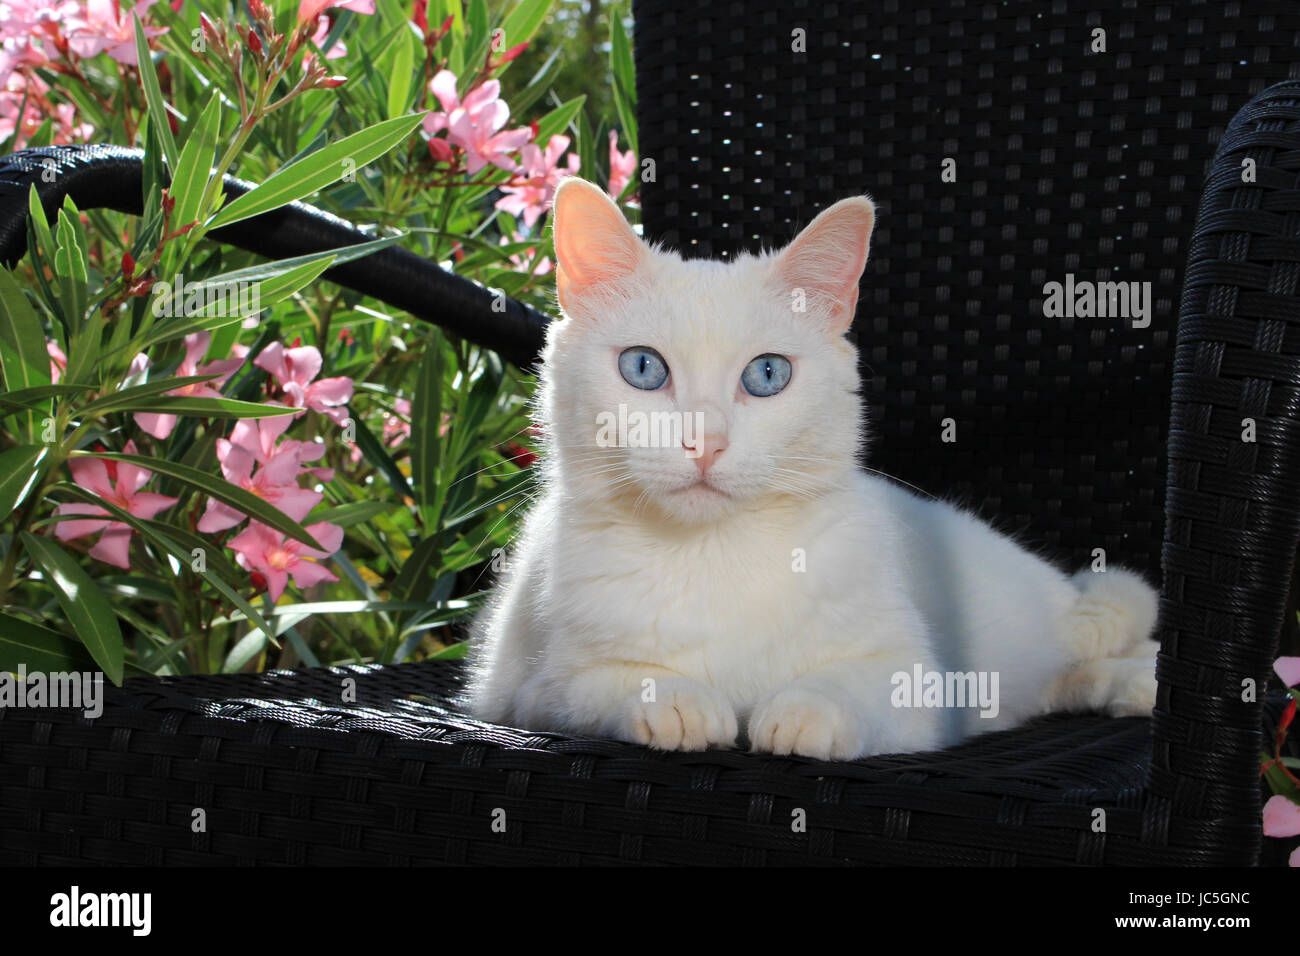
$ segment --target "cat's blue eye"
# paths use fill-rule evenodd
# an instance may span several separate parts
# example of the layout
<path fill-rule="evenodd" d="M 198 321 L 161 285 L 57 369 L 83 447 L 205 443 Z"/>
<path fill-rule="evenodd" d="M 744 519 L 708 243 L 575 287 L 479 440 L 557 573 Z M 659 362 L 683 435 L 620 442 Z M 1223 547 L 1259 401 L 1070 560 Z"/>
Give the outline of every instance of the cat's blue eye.
<path fill-rule="evenodd" d="M 792 368 L 790 361 L 785 357 L 774 354 L 767 354 L 756 357 L 748 364 L 741 375 L 741 384 L 748 393 L 757 397 L 767 397 L 777 394 L 785 388 L 791 378 Z"/>
<path fill-rule="evenodd" d="M 655 390 L 661 387 L 667 379 L 669 372 L 667 364 L 661 355 L 652 348 L 640 346 L 627 349 L 620 354 L 618 362 L 619 369 L 623 377 L 630 385 L 642 390 Z"/>

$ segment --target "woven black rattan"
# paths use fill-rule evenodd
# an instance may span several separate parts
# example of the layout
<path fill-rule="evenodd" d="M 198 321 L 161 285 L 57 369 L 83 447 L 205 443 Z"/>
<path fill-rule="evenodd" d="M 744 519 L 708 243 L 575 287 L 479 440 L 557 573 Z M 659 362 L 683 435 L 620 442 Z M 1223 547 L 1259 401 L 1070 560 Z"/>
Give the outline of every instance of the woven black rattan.
<path fill-rule="evenodd" d="M 1153 720 L 1055 716 L 943 752 L 831 764 L 730 753 L 681 754 L 483 725 L 455 709 L 456 665 L 438 663 L 127 683 L 95 722 L 64 711 L 0 710 L 0 863 L 625 863 L 1237 864 L 1257 859 L 1260 706 L 1242 701 L 1243 681 L 1267 681 L 1300 524 L 1300 82 L 1300 56 L 1300 15 L 1252 4 L 1034 3 L 949 5 L 776 2 L 635 3 L 641 155 L 655 161 L 656 181 L 642 184 L 646 232 L 690 253 L 718 255 L 783 241 L 818 208 L 847 193 L 871 192 L 882 210 L 856 328 L 873 408 L 874 465 L 933 491 L 956 493 L 1078 565 L 1101 546 L 1111 560 L 1163 575 L 1159 698 Z M 1042 285 L 1072 272 L 1079 278 L 1152 282 L 1156 302 L 1149 329 L 1114 320 L 1043 318 Z M 1089 53 L 1093 27 L 1105 28 L 1108 53 Z M 943 418 L 956 420 L 957 443 L 938 441 Z M 957 182 L 940 180 L 943 157 L 956 159 Z M 806 54 L 790 50 L 795 28 L 805 30 Z M 1254 420 L 1256 442 L 1241 441 L 1244 418 Z M 356 680 L 356 702 L 343 703 L 347 678 Z M 207 830 L 193 832 L 193 810 L 202 808 Z"/>

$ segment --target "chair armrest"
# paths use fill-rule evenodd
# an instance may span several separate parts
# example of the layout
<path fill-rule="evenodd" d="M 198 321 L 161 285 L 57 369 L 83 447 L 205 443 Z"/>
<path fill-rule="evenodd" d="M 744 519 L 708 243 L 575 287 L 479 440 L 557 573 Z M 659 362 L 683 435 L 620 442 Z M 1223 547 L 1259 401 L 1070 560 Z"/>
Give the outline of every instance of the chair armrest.
<path fill-rule="evenodd" d="M 533 365 L 542 345 L 548 317 L 523 303 L 507 298 L 504 310 L 493 309 L 495 294 L 463 277 L 450 273 L 407 249 L 392 246 L 365 257 L 335 266 L 323 273 L 329 280 L 377 299 L 496 352 L 522 369 Z M 140 216 L 143 208 L 143 150 L 94 145 L 50 147 L 24 150 L 0 160 L 0 263 L 12 267 L 26 251 L 29 190 L 35 184 L 47 215 L 52 221 L 68 195 L 80 209 L 105 208 Z M 297 202 L 213 231 L 210 237 L 272 259 L 292 258 L 368 241 L 376 238 L 341 219 L 307 204 Z M 254 185 L 226 175 L 222 188 L 230 200 L 252 189 Z"/>
<path fill-rule="evenodd" d="M 1216 827 L 1253 828 L 1258 842 L 1258 773 L 1263 692 L 1276 651 L 1300 525 L 1300 82 L 1284 82 L 1259 92 L 1233 119 L 1219 144 L 1206 184 L 1189 253 L 1173 366 L 1159 651 L 1150 786 L 1155 805 L 1148 821 L 1191 818 Z M 1248 683 L 1255 687 L 1255 701 L 1242 701 Z"/>

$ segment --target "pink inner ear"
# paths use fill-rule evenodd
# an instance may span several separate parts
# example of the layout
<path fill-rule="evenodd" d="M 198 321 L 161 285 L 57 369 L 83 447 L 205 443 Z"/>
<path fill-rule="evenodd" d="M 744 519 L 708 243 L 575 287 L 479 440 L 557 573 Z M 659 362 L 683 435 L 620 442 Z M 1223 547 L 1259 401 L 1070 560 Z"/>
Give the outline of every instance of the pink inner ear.
<path fill-rule="evenodd" d="M 565 296 L 579 296 L 596 285 L 625 277 L 633 273 L 641 262 L 643 246 L 618 209 L 597 187 L 580 180 L 566 180 L 558 191 L 555 204 L 554 240 L 559 269 L 562 303 Z"/>
<path fill-rule="evenodd" d="M 858 297 L 858 285 L 868 257 L 870 238 L 874 222 L 874 205 L 864 197 L 855 197 L 837 203 L 820 214 L 778 257 L 777 268 L 781 286 L 788 292 L 797 289 L 804 290 L 809 311 L 824 308 L 838 329 L 846 328 L 852 320 Z"/>

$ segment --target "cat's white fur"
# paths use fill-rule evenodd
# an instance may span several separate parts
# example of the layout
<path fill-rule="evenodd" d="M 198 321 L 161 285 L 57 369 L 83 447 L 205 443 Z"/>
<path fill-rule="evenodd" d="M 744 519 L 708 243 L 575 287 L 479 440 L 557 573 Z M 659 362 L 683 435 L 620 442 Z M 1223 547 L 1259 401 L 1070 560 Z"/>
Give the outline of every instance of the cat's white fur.
<path fill-rule="evenodd" d="M 670 750 L 747 745 L 758 751 L 839 759 L 940 747 L 976 732 L 1006 728 L 1053 709 L 1100 709 L 1117 715 L 1147 713 L 1154 704 L 1155 594 L 1138 576 L 1120 569 L 1067 575 L 960 508 L 915 494 L 859 469 L 862 414 L 855 349 L 843 338 L 854 311 L 874 218 L 871 200 L 851 197 L 825 210 L 781 253 L 718 262 L 683 259 L 643 244 L 600 189 L 572 178 L 557 193 L 554 228 L 563 319 L 549 327 L 536 410 L 545 446 L 541 490 L 509 555 L 495 600 L 475 624 L 469 702 L 473 714 L 520 727 L 608 736 Z M 597 444 L 599 415 L 623 405 L 634 411 L 700 413 L 712 446 L 726 445 L 704 476 L 695 462 L 701 447 L 619 448 Z M 997 672 L 998 716 L 983 719 L 976 708 L 896 707 L 895 676 L 919 663 L 925 671 Z M 619 374 L 618 355 L 633 345 L 656 348 L 671 369 L 667 385 L 653 392 L 634 388 Z M 757 399 L 739 386 L 742 368 L 765 352 L 786 356 L 794 363 L 790 384 L 776 395 Z"/>

